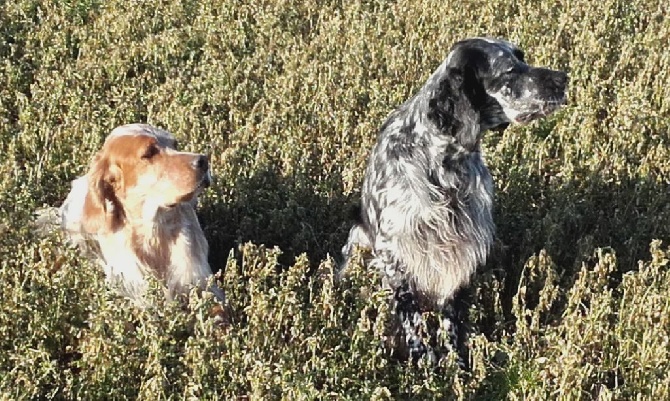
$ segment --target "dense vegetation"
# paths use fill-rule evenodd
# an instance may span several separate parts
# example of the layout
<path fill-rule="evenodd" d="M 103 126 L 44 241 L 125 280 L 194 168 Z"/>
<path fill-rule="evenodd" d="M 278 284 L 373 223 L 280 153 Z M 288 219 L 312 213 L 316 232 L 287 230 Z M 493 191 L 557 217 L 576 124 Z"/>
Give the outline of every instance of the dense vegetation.
<path fill-rule="evenodd" d="M 670 25 L 666 0 L 445 1 L 147 0 L 15 0 L 0 3 L 0 399 L 452 399 L 670 399 L 670 137 Z M 385 116 L 420 86 L 459 38 L 484 35 L 505 37 L 523 46 L 531 63 L 569 71 L 571 104 L 548 120 L 486 136 L 486 157 L 496 183 L 497 243 L 489 264 L 481 269 L 472 287 L 471 372 L 459 372 L 450 362 L 436 370 L 395 361 L 379 345 L 388 312 L 374 275 L 359 267 L 343 284 L 333 283 L 332 272 L 349 227 L 348 212 L 357 196 L 368 151 Z M 212 250 L 210 257 L 233 307 L 233 323 L 227 331 L 212 325 L 205 312 L 212 301 L 193 295 L 189 313 L 155 296 L 156 309 L 139 311 L 106 287 L 100 269 L 66 246 L 57 232 L 42 238 L 31 230 L 32 213 L 45 205 L 58 205 L 111 128 L 127 122 L 149 122 L 174 132 L 186 149 L 211 153 L 215 183 L 203 198 L 200 214 Z"/>

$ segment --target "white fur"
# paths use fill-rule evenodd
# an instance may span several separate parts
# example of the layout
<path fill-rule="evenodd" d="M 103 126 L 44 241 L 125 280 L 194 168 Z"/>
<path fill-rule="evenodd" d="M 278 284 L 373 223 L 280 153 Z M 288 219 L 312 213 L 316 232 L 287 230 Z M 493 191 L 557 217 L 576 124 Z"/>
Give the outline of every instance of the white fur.
<path fill-rule="evenodd" d="M 123 227 L 116 231 L 91 233 L 84 230 L 84 205 L 89 190 L 90 178 L 88 174 L 73 180 L 71 190 L 60 209 L 61 226 L 71 243 L 89 252 L 101 265 L 108 281 L 118 288 L 120 292 L 140 305 L 145 305 L 145 295 L 149 285 L 148 277 L 152 275 L 163 281 L 167 299 L 173 299 L 179 294 L 187 293 L 191 287 L 205 287 L 212 274 L 207 258 L 208 246 L 195 212 L 196 196 L 171 208 L 165 208 L 160 203 L 161 196 L 154 198 L 129 192 L 128 197 L 135 200 L 128 205 L 139 205 L 140 214 L 135 216 L 127 210 Z M 174 146 L 174 139 L 168 132 L 145 124 L 130 124 L 115 128 L 106 139 L 129 135 L 150 135 L 155 137 L 168 148 Z M 149 266 L 137 253 L 137 248 L 150 255 L 163 247 L 169 249 L 167 260 L 163 266 Z M 208 289 L 220 300 L 224 302 L 224 292 L 214 285 Z M 108 213 L 112 212 L 113 204 L 106 200 Z M 167 152 L 176 152 L 170 148 Z M 145 182 L 140 187 L 150 184 Z"/>

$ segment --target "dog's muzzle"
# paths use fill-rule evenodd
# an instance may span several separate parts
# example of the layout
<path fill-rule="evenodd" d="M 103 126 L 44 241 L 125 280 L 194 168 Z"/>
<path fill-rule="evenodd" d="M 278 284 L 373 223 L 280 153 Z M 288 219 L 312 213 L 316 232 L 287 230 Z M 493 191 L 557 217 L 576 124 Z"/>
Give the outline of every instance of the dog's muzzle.
<path fill-rule="evenodd" d="M 561 71 L 557 71 L 541 68 L 533 68 L 521 79 L 522 88 L 519 92 L 528 94 L 528 96 L 521 99 L 520 103 L 526 103 L 526 107 L 520 107 L 523 111 L 515 117 L 515 122 L 520 123 L 527 123 L 533 120 L 546 117 L 554 112 L 567 103 L 566 91 L 568 80 L 567 74 Z"/>
<path fill-rule="evenodd" d="M 552 100 L 544 102 L 538 105 L 538 107 L 532 111 L 530 111 L 518 114 L 515 118 L 515 123 L 525 124 L 536 119 L 543 118 L 548 116 L 557 110 L 563 105 L 567 104 L 567 98 L 564 96 L 558 100 Z"/>

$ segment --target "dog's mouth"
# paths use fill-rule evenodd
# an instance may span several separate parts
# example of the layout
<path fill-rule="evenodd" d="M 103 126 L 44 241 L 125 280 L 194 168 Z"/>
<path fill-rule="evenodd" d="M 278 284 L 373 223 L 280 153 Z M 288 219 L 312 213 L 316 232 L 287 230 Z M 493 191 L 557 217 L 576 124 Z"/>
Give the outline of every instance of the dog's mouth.
<path fill-rule="evenodd" d="M 190 202 L 211 185 L 211 177 L 209 173 L 205 174 L 194 190 L 180 197 L 176 202 L 165 205 L 164 207 L 170 209 L 175 207 L 181 203 L 186 203 Z"/>
<path fill-rule="evenodd" d="M 562 98 L 555 100 L 550 100 L 537 105 L 536 109 L 520 113 L 514 118 L 514 121 L 519 124 L 526 124 L 534 120 L 546 117 L 558 110 L 559 108 L 567 103 L 567 99 L 564 95 Z"/>

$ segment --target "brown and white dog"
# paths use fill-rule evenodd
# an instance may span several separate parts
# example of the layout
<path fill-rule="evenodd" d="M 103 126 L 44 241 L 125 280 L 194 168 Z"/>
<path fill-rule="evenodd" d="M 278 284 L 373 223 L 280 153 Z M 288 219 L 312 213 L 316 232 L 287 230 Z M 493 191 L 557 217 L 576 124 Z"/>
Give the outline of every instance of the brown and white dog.
<path fill-rule="evenodd" d="M 153 276 L 165 285 L 166 298 L 173 299 L 181 294 L 186 294 L 192 286 L 204 288 L 212 272 L 207 260 L 208 245 L 195 213 L 198 196 L 211 182 L 207 155 L 177 151 L 174 137 L 168 132 L 147 124 L 130 124 L 115 128 L 107 137 L 102 148 L 94 157 L 86 174 L 73 182 L 71 191 L 60 209 L 62 227 L 72 242 L 93 254 L 103 267 L 108 280 L 119 288 L 120 292 L 140 305 L 145 305 L 144 296 L 148 288 L 148 277 Z M 225 295 L 218 287 L 214 286 L 209 288 L 222 303 Z"/>

